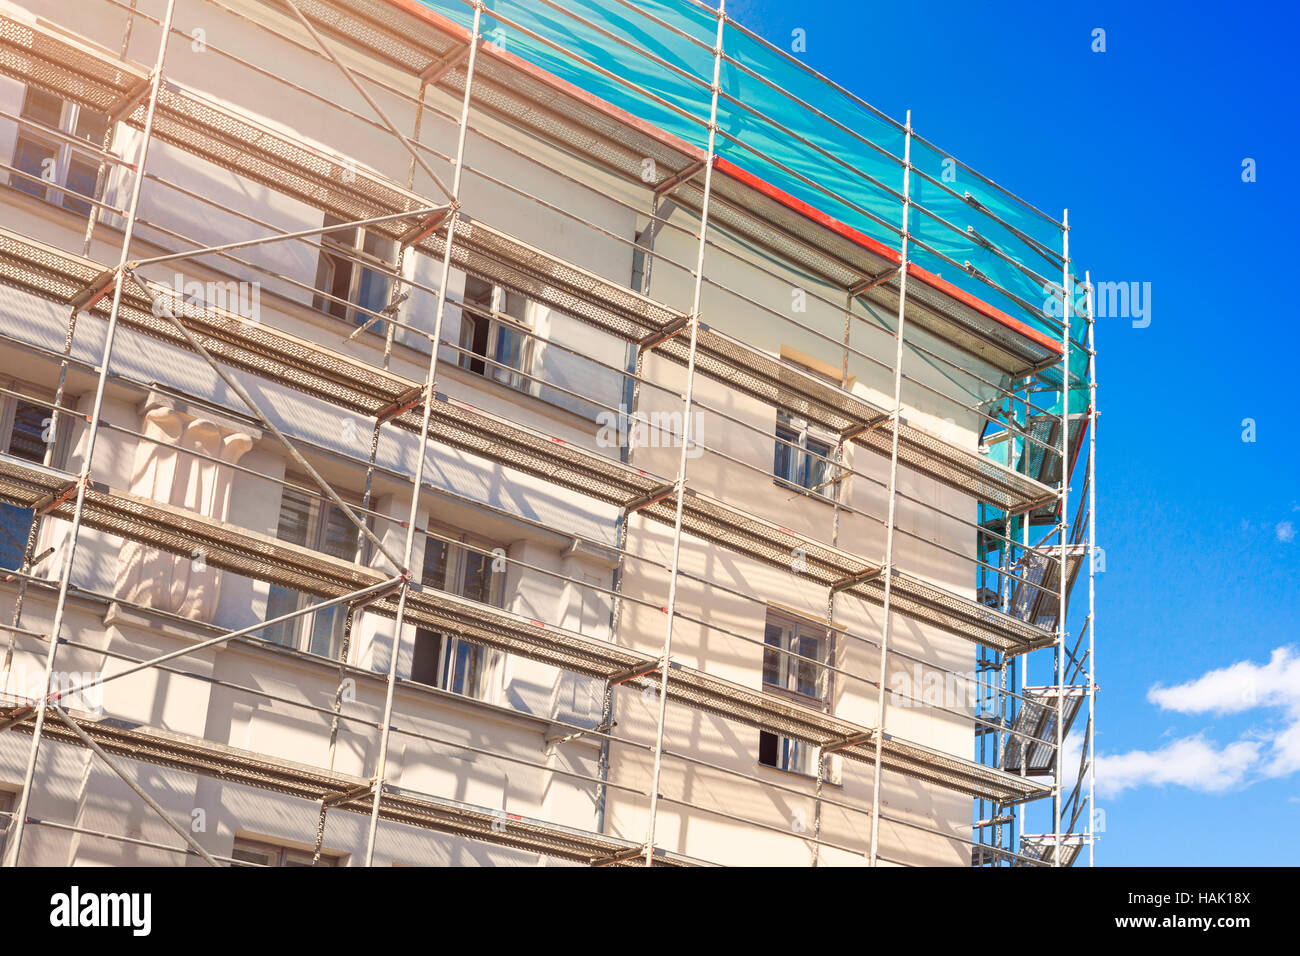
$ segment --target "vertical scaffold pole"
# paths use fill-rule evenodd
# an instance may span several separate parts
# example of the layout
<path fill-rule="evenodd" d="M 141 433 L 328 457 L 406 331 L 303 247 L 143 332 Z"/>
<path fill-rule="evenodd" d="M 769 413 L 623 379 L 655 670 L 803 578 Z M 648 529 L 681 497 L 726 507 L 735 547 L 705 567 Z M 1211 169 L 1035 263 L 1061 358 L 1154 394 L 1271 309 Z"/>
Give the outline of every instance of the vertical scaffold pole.
<path fill-rule="evenodd" d="M 397 570 L 404 576 L 396 611 L 388 670 L 376 774 L 373 783 L 373 799 L 368 827 L 365 866 L 372 866 L 377 836 L 379 813 L 383 796 L 399 655 L 406 603 L 411 585 L 409 569 L 413 555 L 421 488 L 424 474 L 440 346 L 456 224 L 459 220 L 459 192 L 462 178 L 463 162 L 483 6 L 481 0 L 475 0 L 462 106 L 459 122 L 456 160 L 451 191 L 451 209 L 445 223 L 446 234 L 428 374 L 425 382 L 422 421 L 404 547 L 404 567 Z"/>
<path fill-rule="evenodd" d="M 1064 762 L 1064 734 L 1066 630 L 1067 626 L 1069 510 L 1070 452 L 1069 430 L 1071 333 L 1071 314 L 1072 310 L 1068 210 L 1063 212 L 1063 283 L 1062 347 L 1061 471 L 1060 508 L 1058 529 L 1060 548 L 1059 602 L 1055 653 L 1056 667 L 1055 775 L 1052 800 L 1054 847 L 1053 866 L 1060 867 L 1062 852 L 1062 805 Z"/>
<path fill-rule="evenodd" d="M 143 128 L 136 173 L 133 181 L 114 284 L 114 292 L 106 329 L 92 410 L 87 422 L 85 449 L 78 481 L 75 502 L 60 579 L 45 665 L 45 690 L 37 703 L 34 729 L 18 805 L 15 812 L 14 830 L 6 864 L 16 866 L 18 862 L 47 710 L 59 638 L 61 632 L 95 447 L 107 384 L 108 372 L 120 312 L 129 257 L 145 173 L 148 151 L 152 135 L 157 102 L 176 0 L 168 0 L 161 26 L 159 45 L 151 80 L 148 105 Z"/>
<path fill-rule="evenodd" d="M 1088 817 L 1087 826 L 1090 868 L 1095 865 L 1095 777 L 1096 669 L 1095 646 L 1096 624 L 1095 585 L 1096 561 L 1096 434 L 1098 417 L 1095 340 L 1095 321 L 1093 309 L 1093 292 L 1089 272 L 1085 276 L 1090 405 L 1089 414 L 1089 496 L 1088 511 L 1089 531 L 1088 550 L 1089 572 L 1088 616 L 1089 636 L 1087 677 L 1088 711 L 1088 738 L 1086 743 L 1088 764 Z"/>
<path fill-rule="evenodd" d="M 708 222 L 715 152 L 724 27 L 726 22 L 725 0 L 719 0 L 711 90 L 711 99 L 700 223 L 700 231 L 689 325 L 690 332 L 681 444 L 676 481 L 675 511 L 669 591 L 666 609 L 667 618 L 660 670 L 660 679 L 656 735 L 650 791 L 644 865 L 652 866 L 653 862 L 666 716 L 667 689 L 673 634 L 680 557 L 686 475 L 691 429 L 699 322 L 702 293 L 702 277 L 707 241 Z"/>
<path fill-rule="evenodd" d="M 843 500 L 849 496 L 851 470 L 843 467 L 846 442 L 842 434 L 835 445 L 834 465 L 834 478 L 831 484 L 833 511 L 831 545 L 838 548 Z M 820 866 L 820 856 L 824 787 L 828 766 L 824 748 L 819 748 L 816 773 L 813 839 L 813 867 Z M 840 388 L 849 391 L 849 364 L 854 296 L 851 290 L 846 294 Z M 836 663 L 835 651 L 839 647 L 833 630 L 835 611 L 835 589 L 829 589 L 826 605 L 826 634 L 828 642 L 827 663 L 833 667 Z M 833 697 L 833 672 L 828 670 L 824 676 L 826 687 L 822 706 L 823 712 L 829 712 L 829 702 Z"/>
<path fill-rule="evenodd" d="M 882 566 L 884 577 L 883 614 L 878 675 L 878 705 L 874 752 L 873 787 L 869 864 L 875 868 L 879 855 L 879 822 L 882 780 L 881 764 L 887 699 L 887 662 L 891 621 L 892 569 L 896 516 L 899 440 L 902 400 L 902 364 L 903 360 L 910 229 L 910 156 L 912 136 L 911 111 L 906 113 L 899 279 L 899 300 L 894 373 L 894 403 L 892 413 L 890 471 L 888 485 L 888 505 L 884 555 Z"/>

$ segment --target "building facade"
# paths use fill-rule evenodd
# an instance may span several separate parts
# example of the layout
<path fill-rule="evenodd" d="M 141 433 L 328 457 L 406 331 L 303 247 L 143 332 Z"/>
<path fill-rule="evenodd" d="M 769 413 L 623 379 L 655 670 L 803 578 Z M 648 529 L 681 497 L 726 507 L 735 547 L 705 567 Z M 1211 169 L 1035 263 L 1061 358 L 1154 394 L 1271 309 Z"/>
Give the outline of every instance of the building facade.
<path fill-rule="evenodd" d="M 716 135 L 701 149 L 546 70 L 514 47 L 534 35 L 521 23 L 465 5 L 459 18 L 410 0 L 281 4 L 244 0 L 53 3 L 0 3 L 0 267 L 0 443 L 6 642 L 0 776 L 9 858 L 23 865 L 202 865 L 198 852 L 132 790 L 131 780 L 215 860 L 267 865 L 638 863 L 970 865 L 980 845 L 1012 846 L 1014 807 L 1041 799 L 1070 812 L 1070 796 L 1045 769 L 1004 759 L 1030 699 L 1013 661 L 1060 645 L 1059 602 L 1037 617 L 1017 611 L 1016 594 L 1052 599 L 1078 569 L 1076 540 L 1059 546 L 1064 575 L 1027 581 L 1038 532 L 1072 507 L 1046 466 L 1058 437 L 1020 438 L 1033 376 L 1060 364 L 1062 344 L 927 271 L 898 270 L 898 253 L 716 157 Z M 1030 742 L 1056 752 L 1063 709 Z M 1064 387 L 1062 421 L 1082 419 Z"/>

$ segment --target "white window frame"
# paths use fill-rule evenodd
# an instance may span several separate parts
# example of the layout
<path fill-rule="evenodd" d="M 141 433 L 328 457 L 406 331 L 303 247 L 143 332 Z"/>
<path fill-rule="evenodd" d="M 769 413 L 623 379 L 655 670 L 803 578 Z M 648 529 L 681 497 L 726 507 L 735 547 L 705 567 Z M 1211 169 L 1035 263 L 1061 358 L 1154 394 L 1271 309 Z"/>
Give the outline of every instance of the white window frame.
<path fill-rule="evenodd" d="M 43 196 L 35 196 L 32 190 L 38 188 L 32 181 L 12 172 L 8 176 L 10 186 L 51 204 L 81 215 L 87 215 L 97 207 L 68 187 L 68 176 L 75 160 L 88 161 L 95 170 L 96 182 L 91 184 L 89 199 L 97 200 L 98 173 L 101 159 L 97 154 L 77 146 L 68 139 L 78 139 L 76 132 L 83 110 L 93 113 L 80 105 L 28 85 L 24 92 L 24 100 L 19 112 L 24 124 L 19 127 L 16 133 L 10 166 L 19 169 L 18 159 L 24 140 L 53 152 L 54 166 L 52 178 L 40 174 L 47 184 Z M 38 94 L 52 96 L 60 102 L 60 114 L 58 126 L 53 132 L 45 132 L 34 119 L 26 115 L 27 99 L 34 91 Z M 84 140 L 98 150 L 104 143 Z M 32 175 L 39 175 L 28 170 L 22 170 Z M 84 210 L 76 206 L 88 206 Z"/>
<path fill-rule="evenodd" d="M 764 645 L 764 689 L 774 689 L 803 699 L 823 703 L 827 698 L 830 683 L 828 666 L 832 658 L 832 637 L 824 627 L 770 609 L 765 622 Z M 792 656 L 802 654 L 795 644 L 808 635 L 819 641 L 824 653 L 818 666 L 817 685 L 810 691 L 798 687 L 800 666 L 809 666 L 807 659 L 812 655 Z M 768 682 L 768 660 L 770 656 L 778 657 L 778 674 L 776 683 Z M 774 629 L 780 633 L 779 643 L 774 644 L 768 639 Z"/>
<path fill-rule="evenodd" d="M 260 839 L 236 837 L 232 846 L 231 857 L 242 862 L 271 867 L 309 867 L 313 865 L 314 851 L 287 846 Z M 315 865 L 323 867 L 337 867 L 342 864 L 339 855 L 322 851 L 319 862 Z M 240 852 L 248 855 L 261 854 L 269 861 L 264 863 L 258 861 L 241 859 Z"/>
<path fill-rule="evenodd" d="M 815 709 L 822 709 L 830 699 L 833 689 L 833 665 L 835 653 L 834 633 L 823 626 L 770 607 L 765 621 L 762 669 L 763 690 L 768 693 L 776 693 Z M 767 731 L 760 731 L 776 738 L 776 764 L 759 763 L 770 768 L 816 778 L 819 747 Z M 809 655 L 791 656 L 800 653 L 795 644 L 809 632 L 821 639 L 823 651 L 816 678 L 818 685 L 811 694 L 799 688 L 799 667 L 808 664 Z M 823 780 L 839 785 L 842 775 L 840 754 L 832 754 L 823 768 Z M 777 658 L 777 683 L 768 681 L 769 660 L 774 654 Z M 769 639 L 773 630 L 779 631 L 780 641 L 774 644 Z"/>
<path fill-rule="evenodd" d="M 810 426 L 807 420 L 778 409 L 775 423 L 773 473 L 777 482 L 783 486 L 815 498 L 831 501 L 836 500 L 840 482 L 834 456 L 837 440 L 835 436 Z M 786 453 L 795 473 L 795 478 L 777 472 L 777 456 L 782 450 Z M 811 472 L 815 464 L 826 472 L 820 485 L 812 485 L 811 475 L 805 478 L 805 472 Z M 825 452 L 808 448 L 812 442 L 825 447 Z"/>
<path fill-rule="evenodd" d="M 418 628 L 416 640 L 421 640 L 420 631 L 441 636 L 434 687 L 479 700 L 492 700 L 495 695 L 495 683 L 498 670 L 496 656 L 486 647 L 431 628 Z M 502 547 L 459 531 L 430 527 L 442 538 L 426 537 L 425 552 L 427 557 L 430 548 L 448 547 L 448 559 L 443 569 L 444 577 L 442 582 L 424 580 L 423 573 L 429 566 L 422 562 L 422 586 L 431 587 L 464 597 L 466 571 L 471 554 L 490 562 L 496 559 L 490 552 Z M 496 571 L 489 570 L 490 578 L 488 601 L 489 606 L 500 608 L 504 602 L 506 570 Z M 462 654 L 476 659 L 473 673 L 477 675 L 473 687 L 469 685 L 455 664 Z"/>
<path fill-rule="evenodd" d="M 391 304 L 394 280 L 387 273 L 396 271 L 395 262 L 366 250 L 367 237 L 383 245 L 394 260 L 396 255 L 395 242 L 390 238 L 362 227 L 352 227 L 351 242 L 345 241 L 346 232 L 329 232 L 320 234 L 321 249 L 318 254 L 317 272 L 314 284 L 313 309 L 352 325 L 362 325 L 374 319 L 367 332 L 386 334 L 386 320 L 361 311 L 364 307 L 359 300 L 367 272 L 384 284 L 383 305 L 370 311 L 380 312 Z M 350 270 L 346 295 L 335 295 L 333 278 L 340 264 Z M 341 224 L 341 220 L 327 214 L 322 226 Z M 337 264 L 330 252 L 343 255 Z M 344 299 L 344 304 L 326 296 Z"/>
<path fill-rule="evenodd" d="M 347 608 L 341 605 L 330 609 L 303 615 L 278 625 L 289 630 L 293 642 L 277 640 L 268 627 L 260 635 L 270 643 L 337 661 L 342 649 L 342 641 Z M 290 494 L 301 496 L 309 502 L 307 542 L 299 545 L 323 553 L 329 524 L 327 518 L 336 513 L 352 533 L 354 546 L 360 542 L 361 533 L 333 502 L 324 500 L 316 495 L 286 487 L 282 491 L 280 508 L 277 512 L 277 526 L 274 532 L 279 539 L 279 521 L 287 498 Z M 268 595 L 267 618 L 275 617 L 320 601 L 318 597 L 272 584 Z M 312 650 L 316 622 L 318 614 L 330 614 L 333 620 L 329 655 L 322 655 Z M 271 611 L 277 593 L 297 596 L 292 607 Z M 309 480 L 287 475 L 286 480 L 298 485 L 308 486 Z M 344 560 L 355 561 L 355 551 Z"/>
<path fill-rule="evenodd" d="M 478 281 L 491 286 L 490 304 L 486 310 L 490 315 L 483 315 L 483 308 L 478 302 L 472 303 L 472 312 L 466 295 L 462 292 L 458 366 L 485 378 L 530 395 L 537 395 L 540 390 L 536 368 L 537 352 L 533 317 L 537 304 L 522 294 L 467 274 L 465 289 L 470 281 Z M 511 365 L 498 357 L 503 332 L 520 336 L 518 365 Z M 481 322 L 488 323 L 487 340 L 481 353 L 474 350 L 472 330 Z M 517 297 L 523 304 L 521 317 L 508 312 L 511 297 Z M 475 361 L 483 363 L 482 372 L 471 368 Z"/>
<path fill-rule="evenodd" d="M 52 410 L 41 402 L 12 395 L 0 396 L 0 449 L 6 454 L 12 454 L 9 450 L 13 439 L 13 432 L 17 419 L 18 405 L 26 405 L 39 409 L 42 413 L 42 431 L 48 428 L 53 416 Z M 43 390 L 20 383 L 9 381 L 4 383 L 7 389 L 35 397 L 46 398 Z"/>

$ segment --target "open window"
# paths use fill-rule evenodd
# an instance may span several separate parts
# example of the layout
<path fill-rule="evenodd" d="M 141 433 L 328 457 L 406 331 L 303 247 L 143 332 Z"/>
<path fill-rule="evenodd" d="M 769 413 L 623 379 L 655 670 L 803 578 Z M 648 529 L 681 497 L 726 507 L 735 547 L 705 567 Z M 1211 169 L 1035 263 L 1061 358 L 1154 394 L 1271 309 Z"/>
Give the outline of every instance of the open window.
<path fill-rule="evenodd" d="M 472 372 L 521 391 L 534 392 L 534 348 L 528 298 L 472 276 L 467 276 L 461 313 L 460 366 Z"/>
<path fill-rule="evenodd" d="M 9 175 L 12 188 L 85 216 L 93 207 L 86 199 L 97 199 L 96 190 L 100 160 L 95 154 L 77 146 L 76 141 L 82 141 L 97 150 L 103 146 L 108 128 L 108 117 L 39 89 L 27 87 L 21 112 L 22 118 L 44 129 L 34 129 L 26 125 L 18 131 L 11 165 L 29 176 Z"/>
<path fill-rule="evenodd" d="M 394 271 L 397 244 L 387 237 L 360 227 L 351 227 L 322 234 L 315 287 L 319 293 L 313 299 L 313 308 L 354 325 L 365 325 L 390 306 L 392 294 L 392 279 L 379 269 Z M 367 331 L 386 335 L 386 321 L 375 318 Z M 326 227 L 337 225 L 343 221 L 327 213 L 323 222 Z"/>
<path fill-rule="evenodd" d="M 459 541 L 427 537 L 421 582 L 423 586 L 446 591 L 471 600 L 497 607 L 502 605 L 505 574 L 504 550 L 462 535 L 443 535 Z M 422 628 L 416 631 L 411 680 L 482 700 L 489 696 L 488 672 L 490 668 L 489 650 L 451 634 Z"/>
<path fill-rule="evenodd" d="M 826 628 L 770 608 L 765 625 L 765 645 L 763 651 L 763 688 L 766 692 L 782 694 L 814 709 L 823 709 L 829 699 L 831 683 L 829 666 L 833 659 L 832 635 Z M 760 731 L 759 763 L 778 769 L 816 777 L 819 753 L 816 746 L 767 731 Z M 825 780 L 838 783 L 839 779 L 839 757 L 832 756 L 823 771 Z"/>
<path fill-rule="evenodd" d="M 350 562 L 356 560 L 360 530 L 336 505 L 286 486 L 283 491 L 276 536 L 281 540 L 300 545 Z M 262 636 L 273 643 L 324 657 L 337 658 L 341 652 L 346 606 L 334 606 L 270 626 L 263 630 Z M 269 595 L 266 616 L 268 620 L 319 602 L 319 598 L 273 584 Z"/>

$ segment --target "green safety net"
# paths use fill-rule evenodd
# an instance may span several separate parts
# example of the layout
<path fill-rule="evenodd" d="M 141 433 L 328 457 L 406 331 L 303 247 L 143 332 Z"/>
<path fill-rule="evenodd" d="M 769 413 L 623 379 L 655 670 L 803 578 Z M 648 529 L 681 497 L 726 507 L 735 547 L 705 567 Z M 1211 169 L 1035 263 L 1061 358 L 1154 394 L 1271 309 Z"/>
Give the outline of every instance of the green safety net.
<path fill-rule="evenodd" d="M 890 247 L 900 246 L 905 127 L 729 23 L 722 38 L 726 60 L 721 69 L 716 153 L 751 174 Z M 684 0 L 487 0 L 480 30 L 488 40 L 560 78 L 700 148 L 706 148 L 717 22 L 714 11 Z M 1062 226 L 969 169 L 913 132 L 911 148 L 911 261 L 1056 341 L 1062 339 Z M 1086 377 L 1085 323 L 1073 321 L 1070 378 L 1076 384 Z M 472 9 L 462 0 L 420 0 L 424 5 L 465 26 L 472 24 Z M 1071 310 L 1077 316 L 1085 303 L 1080 289 L 1071 288 Z"/>

